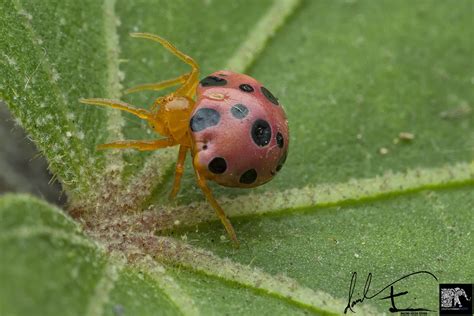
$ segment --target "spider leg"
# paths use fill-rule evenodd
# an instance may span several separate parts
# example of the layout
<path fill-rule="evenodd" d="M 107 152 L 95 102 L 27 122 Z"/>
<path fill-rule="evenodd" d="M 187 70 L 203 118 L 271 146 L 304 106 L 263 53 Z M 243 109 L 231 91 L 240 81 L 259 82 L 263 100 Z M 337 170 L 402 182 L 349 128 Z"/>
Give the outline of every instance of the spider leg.
<path fill-rule="evenodd" d="M 235 247 L 238 248 L 239 246 L 239 242 L 237 238 L 233 227 L 230 221 L 227 217 L 224 211 L 215 199 L 207 185 L 205 178 L 201 176 L 197 168 L 195 166 L 195 172 L 197 179 L 198 184 L 201 189 L 209 202 L 216 212 L 216 213 L 220 219 L 226 230 Z"/>
<path fill-rule="evenodd" d="M 199 69 L 199 67 L 195 61 L 190 57 L 178 50 L 175 46 L 165 39 L 159 36 L 149 33 L 130 33 L 131 36 L 137 38 L 142 38 L 151 40 L 159 43 L 164 47 L 183 61 L 188 64 L 194 69 Z"/>
<path fill-rule="evenodd" d="M 172 190 L 169 196 L 170 199 L 174 199 L 179 191 L 181 180 L 183 174 L 184 168 L 184 164 L 186 157 L 187 152 L 189 148 L 185 146 L 181 145 L 179 149 L 178 157 L 175 170 L 175 174 L 173 186 Z"/>
<path fill-rule="evenodd" d="M 79 102 L 86 104 L 97 105 L 114 108 L 131 113 L 142 119 L 150 121 L 155 121 L 152 115 L 148 110 L 136 108 L 129 104 L 118 100 L 105 99 L 101 98 L 92 98 L 90 99 L 80 99 Z"/>
<path fill-rule="evenodd" d="M 189 77 L 183 85 L 183 86 L 176 90 L 176 94 L 181 95 L 188 96 L 190 99 L 194 96 L 196 88 L 198 84 L 199 70 L 199 66 L 192 58 L 178 50 L 176 47 L 166 40 L 156 35 L 148 33 L 130 33 L 131 37 L 148 39 L 159 43 L 165 48 L 182 60 L 182 61 L 191 66 L 192 70 L 189 74 Z"/>
<path fill-rule="evenodd" d="M 171 138 L 167 138 L 165 139 L 161 139 L 149 141 L 143 140 L 144 141 L 135 140 L 131 140 L 117 141 L 97 146 L 97 148 L 101 150 L 106 149 L 127 149 L 125 148 L 136 149 L 142 151 L 149 151 L 153 150 L 172 146 L 176 144 Z"/>
<path fill-rule="evenodd" d="M 136 92 L 150 90 L 154 91 L 158 91 L 176 85 L 185 83 L 188 78 L 189 78 L 190 74 L 189 73 L 180 76 L 176 78 L 163 81 L 155 83 L 150 83 L 138 85 L 134 87 L 128 89 L 123 92 L 126 94 L 134 93 Z"/>

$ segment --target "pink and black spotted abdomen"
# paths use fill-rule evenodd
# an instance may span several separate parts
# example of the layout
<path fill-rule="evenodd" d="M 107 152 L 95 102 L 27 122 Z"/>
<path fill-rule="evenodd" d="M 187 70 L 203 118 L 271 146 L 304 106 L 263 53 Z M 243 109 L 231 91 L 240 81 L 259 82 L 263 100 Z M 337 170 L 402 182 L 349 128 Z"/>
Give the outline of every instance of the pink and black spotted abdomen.
<path fill-rule="evenodd" d="M 190 132 L 193 139 L 193 154 L 195 166 L 207 179 L 213 180 L 222 185 L 232 187 L 254 187 L 269 181 L 282 167 L 288 154 L 289 134 L 288 125 L 285 113 L 278 101 L 261 83 L 249 76 L 228 71 L 217 71 L 200 81 L 197 91 L 197 101 L 190 120 Z"/>

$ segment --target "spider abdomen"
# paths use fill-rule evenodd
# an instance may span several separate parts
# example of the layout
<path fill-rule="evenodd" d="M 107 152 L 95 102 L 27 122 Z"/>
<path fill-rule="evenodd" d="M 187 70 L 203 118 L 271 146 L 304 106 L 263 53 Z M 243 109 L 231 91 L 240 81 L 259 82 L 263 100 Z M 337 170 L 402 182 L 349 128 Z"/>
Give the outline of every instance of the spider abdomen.
<path fill-rule="evenodd" d="M 286 159 L 289 141 L 289 133 L 287 120 L 283 109 L 276 98 L 258 81 L 249 76 L 228 71 L 218 71 L 201 80 L 197 90 L 197 100 L 188 125 L 193 143 L 193 154 L 195 165 L 206 178 L 213 180 L 222 185 L 232 187 L 254 187 L 270 181 L 281 168 Z"/>

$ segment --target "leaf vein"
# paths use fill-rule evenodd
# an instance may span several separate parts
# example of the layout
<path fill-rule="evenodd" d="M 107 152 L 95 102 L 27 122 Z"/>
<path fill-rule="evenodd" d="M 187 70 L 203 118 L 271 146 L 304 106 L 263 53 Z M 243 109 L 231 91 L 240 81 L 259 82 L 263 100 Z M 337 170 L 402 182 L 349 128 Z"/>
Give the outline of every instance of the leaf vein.
<path fill-rule="evenodd" d="M 90 316 L 99 316 L 104 315 L 104 308 L 110 299 L 110 294 L 114 287 L 117 280 L 118 280 L 120 271 L 122 271 L 125 265 L 123 261 L 116 258 L 117 256 L 113 253 L 109 255 L 116 260 L 112 262 L 108 262 L 104 269 L 102 277 L 97 284 L 91 296 L 85 315 Z"/>
<path fill-rule="evenodd" d="M 388 173 L 373 178 L 355 179 L 341 183 L 331 183 L 273 192 L 252 193 L 234 198 L 219 198 L 220 202 L 230 217 L 238 217 L 276 213 L 288 210 L 295 211 L 312 207 L 325 207 L 343 205 L 348 203 L 379 199 L 426 189 L 445 188 L 457 185 L 474 185 L 474 162 L 431 168 L 422 168 L 410 169 L 405 172 Z M 216 220 L 214 213 L 210 211 L 209 206 L 204 202 L 194 204 L 171 207 L 163 210 L 163 206 L 158 206 L 149 210 L 156 213 L 158 229 L 164 229 L 175 228 L 177 222 L 181 226 L 190 226 L 205 222 Z"/>
<path fill-rule="evenodd" d="M 329 294 L 319 290 L 314 290 L 303 286 L 295 280 L 283 275 L 276 276 L 269 274 L 258 268 L 246 266 L 233 262 L 227 258 L 222 259 L 210 252 L 172 239 L 167 237 L 157 237 L 160 250 L 155 257 L 166 262 L 170 262 L 203 274 L 246 287 L 256 291 L 284 301 L 296 306 L 305 308 L 317 313 L 333 315 L 339 315 L 344 309 L 345 305 L 344 300 L 336 299 Z M 371 315 L 375 313 L 372 307 L 365 305 L 360 311 L 362 315 Z"/>
<path fill-rule="evenodd" d="M 181 311 L 183 315 L 200 315 L 199 311 L 194 301 L 180 286 L 172 276 L 168 273 L 164 267 L 149 257 L 147 257 L 134 264 L 139 268 L 145 270 L 152 279 L 156 282 L 158 287 L 166 294 L 174 305 Z"/>
<path fill-rule="evenodd" d="M 276 0 L 269 9 L 260 19 L 256 25 L 252 28 L 248 36 L 228 61 L 225 68 L 237 72 L 241 73 L 245 72 L 258 57 L 264 49 L 266 45 L 276 32 L 285 22 L 290 15 L 294 12 L 301 2 L 301 0 L 288 0 L 284 1 Z"/>
<path fill-rule="evenodd" d="M 120 98 L 121 94 L 121 87 L 119 73 L 119 55 L 120 51 L 119 44 L 119 37 L 117 31 L 117 18 L 115 12 L 115 0 L 106 0 L 104 4 L 104 30 L 107 54 L 107 83 L 106 88 L 107 94 L 107 98 L 116 99 Z M 121 111 L 107 108 L 107 123 L 106 123 L 108 135 L 107 142 L 123 138 L 122 129 L 124 122 Z M 114 165 L 114 171 L 122 172 L 123 166 L 122 151 L 107 151 L 107 165 Z"/>

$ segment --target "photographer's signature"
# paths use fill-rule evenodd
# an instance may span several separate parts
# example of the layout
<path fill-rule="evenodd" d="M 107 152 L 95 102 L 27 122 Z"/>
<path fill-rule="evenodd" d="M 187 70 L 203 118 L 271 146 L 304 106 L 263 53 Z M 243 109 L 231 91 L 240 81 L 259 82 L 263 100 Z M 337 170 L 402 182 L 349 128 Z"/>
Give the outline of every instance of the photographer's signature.
<path fill-rule="evenodd" d="M 371 295 L 368 295 L 372 278 L 372 273 L 368 274 L 363 290 L 362 297 L 360 298 L 353 299 L 355 289 L 357 280 L 357 272 L 353 272 L 349 288 L 349 292 L 348 301 L 347 305 L 344 310 L 344 315 L 348 311 L 355 312 L 353 308 L 358 304 L 370 299 L 375 298 L 385 290 L 390 288 L 390 294 L 387 296 L 378 298 L 382 300 L 386 299 L 390 299 L 391 303 L 391 308 L 390 306 L 389 311 L 393 313 L 404 311 L 432 311 L 423 307 L 415 308 L 397 308 L 395 302 L 395 298 L 401 296 L 408 294 L 408 291 L 403 291 L 398 293 L 394 293 L 394 285 L 399 282 L 409 277 L 420 274 L 425 274 L 432 277 L 437 281 L 438 280 L 435 275 L 430 272 L 426 271 L 417 271 L 403 276 L 389 284 L 377 292 Z"/>

